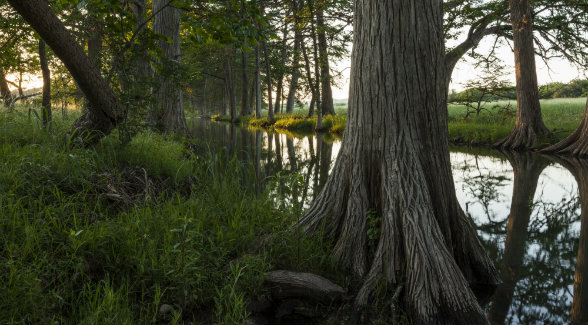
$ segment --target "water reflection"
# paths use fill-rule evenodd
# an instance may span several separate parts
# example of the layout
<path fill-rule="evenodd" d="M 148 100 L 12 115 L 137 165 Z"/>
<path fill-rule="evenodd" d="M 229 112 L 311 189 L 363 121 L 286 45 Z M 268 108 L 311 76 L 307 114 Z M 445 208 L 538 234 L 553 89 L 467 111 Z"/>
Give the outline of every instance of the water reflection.
<path fill-rule="evenodd" d="M 462 152 L 452 151 L 451 158 L 458 200 L 466 212 L 476 224 L 480 237 L 499 270 L 503 282 L 497 289 L 494 296 L 485 308 L 492 324 L 561 324 L 565 323 L 584 324 L 588 321 L 588 284 L 584 281 L 588 276 L 588 161 L 543 157 L 532 153 Z M 289 209 L 300 211 L 309 206 L 327 180 L 333 162 L 340 148 L 340 141 L 329 139 L 326 135 L 298 137 L 247 129 L 197 119 L 192 122 L 193 135 L 207 145 L 202 150 L 221 151 L 245 161 L 250 161 L 255 167 L 257 189 L 269 186 L 278 203 Z"/>

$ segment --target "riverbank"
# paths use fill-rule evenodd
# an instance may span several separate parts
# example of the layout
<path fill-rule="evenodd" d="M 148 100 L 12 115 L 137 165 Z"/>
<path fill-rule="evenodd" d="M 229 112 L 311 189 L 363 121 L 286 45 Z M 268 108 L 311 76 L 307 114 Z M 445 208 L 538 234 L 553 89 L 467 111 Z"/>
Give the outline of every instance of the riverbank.
<path fill-rule="evenodd" d="M 40 120 L 24 109 L 0 113 L 0 248 L 0 295 L 3 299 L 0 318 L 9 323 L 36 324 L 152 324 L 157 323 L 240 324 L 251 314 L 249 303 L 263 291 L 264 272 L 277 269 L 302 270 L 322 275 L 347 288 L 349 281 L 332 263 L 329 252 L 330 244 L 320 238 L 301 236 L 291 228 L 303 207 L 289 203 L 282 193 L 272 193 L 273 185 L 288 181 L 277 176 L 261 187 L 252 163 L 237 160 L 207 148 L 206 144 L 175 136 L 165 136 L 144 129 L 127 143 L 115 132 L 90 149 L 75 147 L 66 135 L 76 114 L 65 121 L 56 116 L 51 130 L 42 130 Z"/>
<path fill-rule="evenodd" d="M 489 146 L 507 137 L 514 126 L 516 113 L 516 101 L 511 101 L 509 108 L 507 100 L 484 105 L 478 116 L 474 113 L 467 116 L 467 107 L 458 105 L 448 105 L 448 128 L 450 142 L 460 145 Z M 586 98 L 574 98 L 570 99 L 550 99 L 541 101 L 543 120 L 547 127 L 552 130 L 556 141 L 562 140 L 574 131 L 581 121 L 586 102 Z M 274 121 L 268 121 L 266 117 L 256 119 L 251 116 L 241 117 L 238 123 L 243 127 L 256 127 L 268 130 L 286 131 L 306 135 L 314 133 L 316 126 L 316 117 L 306 118 L 306 108 L 302 107 L 290 115 L 284 114 L 276 114 Z M 323 120 L 324 132 L 330 133 L 337 136 L 342 136 L 346 124 L 347 114 L 347 107 L 340 105 L 336 109 L 337 115 L 333 116 L 325 116 Z M 212 116 L 213 121 L 230 122 L 230 117 L 223 115 Z"/>

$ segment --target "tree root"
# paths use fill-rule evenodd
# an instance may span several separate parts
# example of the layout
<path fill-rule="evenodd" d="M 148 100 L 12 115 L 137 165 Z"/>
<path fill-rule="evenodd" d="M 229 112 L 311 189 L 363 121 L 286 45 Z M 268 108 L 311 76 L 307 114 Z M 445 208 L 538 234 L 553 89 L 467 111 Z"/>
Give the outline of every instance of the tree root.
<path fill-rule="evenodd" d="M 522 123 L 517 123 L 512 131 L 508 137 L 498 142 L 493 145 L 494 147 L 498 147 L 502 149 L 521 150 L 528 149 L 534 147 L 536 143 L 541 137 L 548 136 L 553 138 L 552 134 L 544 125 L 538 126 Z"/>

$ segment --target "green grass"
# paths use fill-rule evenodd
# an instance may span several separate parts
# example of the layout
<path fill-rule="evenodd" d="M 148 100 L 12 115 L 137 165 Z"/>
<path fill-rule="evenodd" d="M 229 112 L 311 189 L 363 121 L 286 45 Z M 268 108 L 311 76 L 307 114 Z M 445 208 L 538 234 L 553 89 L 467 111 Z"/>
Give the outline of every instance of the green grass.
<path fill-rule="evenodd" d="M 327 254 L 330 244 L 316 237 L 299 236 L 290 228 L 300 211 L 269 190 L 272 183 L 260 192 L 255 189 L 255 169 L 250 164 L 209 152 L 203 156 L 195 156 L 190 149 L 192 143 L 185 139 L 146 131 L 140 133 L 129 143 L 122 145 L 115 132 L 91 150 L 70 146 L 66 134 L 73 120 L 55 120 L 51 131 L 43 130 L 34 114 L 30 118 L 25 109 L 0 113 L 0 301 L 0 322 L 15 324 L 66 324 L 241 323 L 247 315 L 244 307 L 249 299 L 260 291 L 264 271 L 281 268 L 310 271 L 343 280 Z M 252 251 L 251 247 L 259 246 L 259 239 L 273 234 L 274 242 L 263 249 Z M 173 311 L 164 315 L 158 312 L 162 304 L 172 305 Z M 243 256 L 238 263 L 229 268 L 229 261 Z"/>
<path fill-rule="evenodd" d="M 486 103 L 482 112 L 477 116 L 473 114 L 466 118 L 467 111 L 465 106 L 455 105 L 448 105 L 448 124 L 450 141 L 457 144 L 488 145 L 495 143 L 509 135 L 515 123 L 516 101 L 510 101 L 511 107 L 510 112 L 500 111 L 500 107 L 508 105 L 508 101 Z M 560 99 L 550 99 L 541 101 L 543 120 L 548 128 L 553 131 L 556 139 L 560 140 L 568 136 L 580 123 L 586 103 L 586 98 L 562 98 Z M 273 129 L 303 135 L 307 135 L 315 132 L 316 122 L 316 117 L 307 118 L 308 107 L 304 106 L 296 109 L 294 113 L 289 115 L 283 114 L 277 114 L 273 123 L 268 121 L 266 117 L 256 119 L 250 116 L 242 117 L 241 126 L 250 126 L 267 129 Z M 326 116 L 323 121 L 325 131 L 338 136 L 342 135 L 346 124 L 347 104 L 336 104 L 336 116 Z M 218 121 L 226 121 L 230 120 L 228 116 L 217 116 L 212 118 Z"/>

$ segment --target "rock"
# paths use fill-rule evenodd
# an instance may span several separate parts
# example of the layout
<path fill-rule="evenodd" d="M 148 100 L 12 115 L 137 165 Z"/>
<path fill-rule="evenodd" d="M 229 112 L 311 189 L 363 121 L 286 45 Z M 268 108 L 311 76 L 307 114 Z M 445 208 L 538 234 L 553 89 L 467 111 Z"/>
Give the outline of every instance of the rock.
<path fill-rule="evenodd" d="M 302 316 L 308 318 L 315 318 L 318 316 L 317 307 L 298 299 L 289 299 L 283 301 L 276 309 L 275 314 L 275 318 L 279 319 L 285 317 L 285 316 L 296 315 Z"/>
<path fill-rule="evenodd" d="M 163 315 L 167 315 L 172 313 L 174 310 L 174 309 L 171 305 L 165 304 L 161 304 L 159 310 L 159 314 Z"/>
<path fill-rule="evenodd" d="M 269 321 L 264 317 L 260 315 L 253 315 L 245 320 L 244 325 L 265 325 L 269 324 Z"/>
<path fill-rule="evenodd" d="M 265 283 L 271 292 L 272 298 L 276 301 L 280 301 L 293 298 L 301 298 L 305 300 L 310 300 L 327 304 L 342 298 L 346 291 L 340 286 L 321 276 L 309 273 L 302 273 L 283 270 L 269 272 L 265 274 Z"/>

